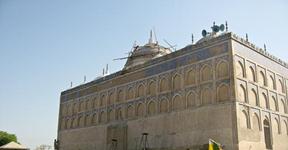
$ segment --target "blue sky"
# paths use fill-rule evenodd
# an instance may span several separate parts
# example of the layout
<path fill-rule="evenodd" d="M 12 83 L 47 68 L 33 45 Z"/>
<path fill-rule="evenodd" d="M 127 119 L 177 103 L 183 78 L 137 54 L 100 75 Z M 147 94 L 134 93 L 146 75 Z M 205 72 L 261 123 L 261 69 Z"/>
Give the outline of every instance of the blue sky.
<path fill-rule="evenodd" d="M 266 43 L 268 52 L 288 62 L 287 44 L 288 40 L 288 1 L 284 0 L 270 1 L 272 0 L 212 1 L 203 0 L 199 1 L 185 0 L 147 0 L 139 1 L 133 0 L 127 1 L 97 0 L 83 0 L 79 1 L 69 0 L 40 0 L 0 0 L 0 129 L 16 134 L 20 142 L 31 148 L 41 144 L 52 144 L 57 132 L 57 124 L 60 92 L 68 88 L 71 80 L 75 86 L 83 83 L 83 78 L 86 74 L 88 82 L 101 73 L 102 68 L 108 63 L 110 67 L 110 72 L 119 71 L 126 61 L 113 61 L 114 58 L 125 57 L 135 41 L 139 44 L 145 44 L 148 40 L 149 30 L 155 28 L 159 42 L 167 46 L 163 41 L 164 38 L 172 44 L 177 44 L 178 49 L 190 44 L 192 32 L 197 40 L 201 37 L 201 29 L 209 29 L 214 20 L 217 24 L 228 22 L 229 30 L 243 37 L 248 33 L 250 41 L 261 47 Z"/>

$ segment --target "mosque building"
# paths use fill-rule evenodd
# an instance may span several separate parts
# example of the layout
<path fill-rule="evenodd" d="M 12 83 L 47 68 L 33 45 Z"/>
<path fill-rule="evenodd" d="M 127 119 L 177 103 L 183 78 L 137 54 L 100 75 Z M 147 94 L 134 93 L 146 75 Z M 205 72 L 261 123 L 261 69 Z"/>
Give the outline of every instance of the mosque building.
<path fill-rule="evenodd" d="M 122 70 L 102 77 L 92 81 L 61 92 L 60 101 L 58 132 L 55 147 L 60 150 L 154 150 L 207 150 L 208 139 L 213 139 L 221 144 L 224 150 L 288 150 L 288 107 L 287 103 L 288 89 L 288 64 L 267 52 L 266 48 L 262 49 L 249 42 L 248 37 L 244 39 L 228 31 L 227 24 L 219 26 L 214 24 L 211 32 L 202 31 L 203 38 L 198 41 L 178 50 L 174 51 L 161 45 L 151 37 L 146 45 L 140 46 L 134 46 L 133 51 L 128 55 L 126 64 Z"/>

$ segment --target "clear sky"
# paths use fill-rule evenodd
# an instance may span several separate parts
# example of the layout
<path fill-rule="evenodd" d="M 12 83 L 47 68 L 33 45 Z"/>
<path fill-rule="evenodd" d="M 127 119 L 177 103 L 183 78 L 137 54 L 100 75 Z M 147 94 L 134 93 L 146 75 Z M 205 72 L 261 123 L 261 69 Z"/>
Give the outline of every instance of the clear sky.
<path fill-rule="evenodd" d="M 145 44 L 148 40 L 149 30 L 155 28 L 159 42 L 166 46 L 162 39 L 166 39 L 171 44 L 177 44 L 178 49 L 190 44 L 192 32 L 197 40 L 201 37 L 201 29 L 209 29 L 214 21 L 219 24 L 228 21 L 229 30 L 243 37 L 248 33 L 250 41 L 261 47 L 266 43 L 267 51 L 288 62 L 287 44 L 288 40 L 288 0 L 259 0 L 223 1 L 203 0 L 199 1 L 185 0 L 145 0 L 141 1 L 129 0 L 81 0 L 77 1 L 71 0 L 0 0 L 0 130 L 8 131 L 17 135 L 21 143 L 33 149 L 39 144 L 48 144 L 52 145 L 57 133 L 57 124 L 60 92 L 70 87 L 70 81 L 73 81 L 74 86 L 81 84 L 85 74 L 89 82 L 102 73 L 102 69 L 108 62 L 111 72 L 119 71 L 126 61 L 111 61 L 115 58 L 125 57 L 130 50 L 135 40 L 140 44 Z"/>

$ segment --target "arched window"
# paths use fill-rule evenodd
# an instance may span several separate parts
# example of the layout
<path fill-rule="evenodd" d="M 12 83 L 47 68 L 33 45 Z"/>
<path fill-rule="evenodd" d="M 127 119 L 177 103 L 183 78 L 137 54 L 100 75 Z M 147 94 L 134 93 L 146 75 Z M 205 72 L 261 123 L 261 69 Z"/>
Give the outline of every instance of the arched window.
<path fill-rule="evenodd" d="M 184 108 L 185 106 L 185 104 L 182 98 L 178 95 L 177 95 L 173 97 L 173 102 L 172 100 L 173 104 L 173 108 L 172 106 L 173 110 L 179 110 Z"/>
<path fill-rule="evenodd" d="M 260 70 L 259 76 L 258 80 L 259 78 L 258 82 L 261 84 L 259 85 L 265 86 L 265 75 L 262 70 L 261 72 Z"/>
<path fill-rule="evenodd" d="M 168 84 L 168 82 L 166 78 L 162 78 L 161 80 L 160 78 L 160 92 L 167 91 L 169 89 Z"/>
<path fill-rule="evenodd" d="M 236 64 L 236 74 L 239 78 L 240 77 L 244 78 L 244 66 L 243 65 L 239 60 Z"/>
<path fill-rule="evenodd" d="M 154 115 L 156 112 L 156 105 L 154 101 L 150 101 L 148 104 L 148 115 Z"/>
<path fill-rule="evenodd" d="M 242 84 L 239 86 L 238 95 L 238 99 L 242 102 L 247 102 L 246 97 L 247 97 L 246 94 L 246 89 Z"/>
<path fill-rule="evenodd" d="M 162 99 L 160 102 L 160 113 L 168 112 L 168 101 L 166 99 Z"/>
<path fill-rule="evenodd" d="M 144 105 L 145 104 L 139 103 L 137 107 L 136 112 L 137 116 L 141 117 L 145 115 L 145 109 Z"/>
<path fill-rule="evenodd" d="M 196 82 L 196 72 L 194 70 L 190 70 L 187 74 L 186 80 L 186 84 L 189 85 L 195 84 Z"/>
<path fill-rule="evenodd" d="M 210 66 L 206 65 L 201 69 L 201 81 L 207 81 L 212 79 L 212 71 Z"/>
<path fill-rule="evenodd" d="M 188 107 L 191 107 L 196 106 L 196 96 L 194 92 L 190 92 L 187 97 L 187 103 Z"/>
<path fill-rule="evenodd" d="M 272 149 L 272 145 L 271 138 L 270 128 L 271 128 L 268 120 L 266 118 L 263 122 L 264 131 L 264 135 L 265 141 L 266 149 Z"/>
<path fill-rule="evenodd" d="M 181 79 L 180 75 L 176 74 L 173 78 L 173 90 L 177 90 L 181 89 Z"/>
<path fill-rule="evenodd" d="M 253 126 L 253 130 L 258 131 L 260 131 L 260 127 L 259 118 L 257 114 L 255 113 L 254 112 L 252 120 Z"/>
<path fill-rule="evenodd" d="M 257 96 L 257 91 L 256 93 L 255 89 L 252 89 L 249 96 L 249 103 L 254 106 L 260 106 L 258 105 Z"/>
<path fill-rule="evenodd" d="M 223 101 L 227 101 L 229 97 L 229 89 L 227 85 L 223 84 L 219 86 L 217 90 L 217 99 L 219 102 Z"/>
<path fill-rule="evenodd" d="M 241 114 L 242 114 L 240 118 L 240 126 L 243 128 L 249 128 L 249 122 L 248 113 L 247 115 L 246 111 L 243 110 Z"/>
<path fill-rule="evenodd" d="M 210 104 L 212 99 L 211 97 L 211 93 L 209 88 L 205 88 L 203 89 L 202 89 L 201 93 L 202 103 L 203 105 L 208 104 Z"/>
<path fill-rule="evenodd" d="M 136 96 L 140 97 L 143 97 L 145 94 L 145 89 L 143 84 L 140 84 L 138 87 L 138 95 Z"/>
<path fill-rule="evenodd" d="M 228 70 L 228 63 L 226 62 L 222 62 L 224 61 L 220 62 L 217 66 L 217 78 L 227 77 L 229 73 Z"/>
<path fill-rule="evenodd" d="M 255 72 L 254 68 L 251 66 L 250 66 L 247 73 L 247 76 L 250 81 L 254 81 L 255 82 L 256 81 Z"/>
<path fill-rule="evenodd" d="M 153 81 L 152 80 L 149 84 L 148 89 L 148 94 L 151 95 L 155 95 L 156 93 L 156 83 Z"/>

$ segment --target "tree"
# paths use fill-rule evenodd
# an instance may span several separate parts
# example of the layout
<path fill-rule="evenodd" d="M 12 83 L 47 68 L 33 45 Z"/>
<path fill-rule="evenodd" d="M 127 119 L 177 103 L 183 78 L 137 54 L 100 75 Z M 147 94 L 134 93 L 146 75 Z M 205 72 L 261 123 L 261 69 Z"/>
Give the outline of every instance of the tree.
<path fill-rule="evenodd" d="M 15 134 L 11 134 L 4 131 L 0 131 L 0 146 L 4 145 L 13 141 L 16 142 L 17 142 L 17 138 Z"/>

